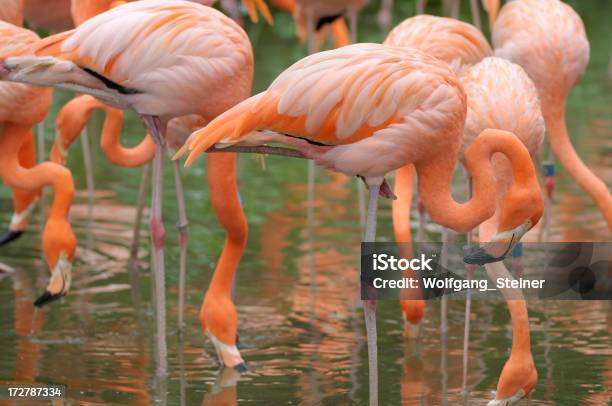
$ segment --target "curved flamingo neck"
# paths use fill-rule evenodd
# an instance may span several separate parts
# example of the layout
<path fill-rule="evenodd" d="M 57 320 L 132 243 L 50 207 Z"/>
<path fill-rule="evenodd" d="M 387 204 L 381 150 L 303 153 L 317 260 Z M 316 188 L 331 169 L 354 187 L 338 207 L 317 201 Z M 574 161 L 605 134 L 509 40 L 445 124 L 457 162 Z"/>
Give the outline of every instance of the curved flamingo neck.
<path fill-rule="evenodd" d="M 156 147 L 151 137 L 147 135 L 137 146 L 126 148 L 121 145 L 120 139 L 123 123 L 123 112 L 102 103 L 90 96 L 80 96 L 70 101 L 61 111 L 56 123 L 59 130 L 59 136 L 53 148 L 66 151 L 81 133 L 87 124 L 94 110 L 99 109 L 103 111 L 105 116 L 100 143 L 107 159 L 114 164 L 125 167 L 137 167 L 147 163 L 153 159 Z"/>
<path fill-rule="evenodd" d="M 64 167 L 48 162 L 44 162 L 33 168 L 22 168 L 17 152 L 21 145 L 24 137 L 30 134 L 30 127 L 11 123 L 5 124 L 1 135 L 2 141 L 2 148 L 0 148 L 0 159 L 6 166 L 6 170 L 18 174 L 22 184 L 14 186 L 26 189 L 39 189 L 41 186 L 52 185 L 56 196 L 53 200 L 48 218 L 67 218 L 72 200 L 74 189 L 70 172 Z"/>
<path fill-rule="evenodd" d="M 220 296 L 231 297 L 232 286 L 235 272 L 238 266 L 247 241 L 248 231 L 248 224 L 242 208 L 238 193 L 236 173 L 236 154 L 230 153 L 221 153 L 208 155 L 208 178 L 209 194 L 217 219 L 224 229 L 226 233 L 225 243 L 210 284 L 207 294 Z"/>
<path fill-rule="evenodd" d="M 452 173 L 456 162 L 456 157 L 450 154 L 424 162 L 416 163 L 419 180 L 419 190 L 424 203 L 433 220 L 437 223 L 460 232 L 467 232 L 493 215 L 496 208 L 496 188 L 495 175 L 491 160 L 493 154 L 499 152 L 507 156 L 511 163 L 514 183 L 514 187 L 526 187 L 532 189 L 535 175 L 529 154 L 525 148 L 513 134 L 504 131 L 488 129 L 482 132 L 466 153 L 466 166 L 473 179 L 473 198 L 464 203 L 459 203 L 452 197 L 451 190 Z"/>
<path fill-rule="evenodd" d="M 576 181 L 581 188 L 588 193 L 596 204 L 606 220 L 609 229 L 612 234 L 612 197 L 606 184 L 593 173 L 584 163 L 578 155 L 572 145 L 568 132 L 566 124 L 566 101 L 563 99 L 555 103 L 547 103 L 543 105 L 543 113 L 550 143 L 554 153 L 557 158 L 563 166 Z"/>
<path fill-rule="evenodd" d="M 106 116 L 104 122 L 101 139 L 101 146 L 108 160 L 117 165 L 125 167 L 136 167 L 141 166 L 149 162 L 154 158 L 156 146 L 152 138 L 147 134 L 143 140 L 137 145 L 133 147 L 127 148 L 121 145 L 120 139 L 123 120 L 123 113 L 119 110 L 102 105 L 99 107 L 104 110 Z"/>

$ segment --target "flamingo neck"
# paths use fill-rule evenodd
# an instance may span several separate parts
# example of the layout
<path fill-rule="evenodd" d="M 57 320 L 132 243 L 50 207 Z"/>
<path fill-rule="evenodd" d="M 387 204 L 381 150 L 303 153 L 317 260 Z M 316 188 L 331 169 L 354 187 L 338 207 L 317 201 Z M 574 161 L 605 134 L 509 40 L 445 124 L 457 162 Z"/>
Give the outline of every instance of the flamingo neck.
<path fill-rule="evenodd" d="M 511 315 L 512 327 L 513 334 L 512 337 L 512 346 L 511 351 L 512 355 L 520 355 L 531 356 L 530 333 L 527 307 L 526 305 L 526 301 L 522 300 L 508 300 L 507 303 L 508 308 Z"/>
<path fill-rule="evenodd" d="M 592 172 L 590 168 L 586 166 L 574 149 L 566 125 L 566 102 L 564 97 L 551 103 L 545 104 L 543 110 L 544 117 L 550 144 L 555 155 L 562 165 L 583 190 L 587 192 L 596 204 L 606 220 L 610 231 L 612 234 L 612 197 L 606 184 Z"/>
<path fill-rule="evenodd" d="M 156 146 L 152 138 L 148 135 L 137 145 L 128 149 L 121 144 L 120 139 L 123 120 L 123 112 L 113 108 L 101 105 L 101 107 L 104 111 L 106 116 L 104 122 L 101 138 L 101 146 L 108 160 L 117 165 L 125 167 L 139 167 L 151 161 L 155 154 Z"/>
<path fill-rule="evenodd" d="M 493 173 L 490 163 L 483 166 L 483 172 L 475 172 L 473 196 L 467 203 L 460 203 L 455 200 L 451 192 L 452 174 L 457 160 L 453 157 L 443 157 L 436 160 L 425 163 L 416 164 L 418 177 L 418 187 L 420 196 L 433 221 L 439 224 L 459 232 L 467 232 L 493 215 L 495 209 L 494 200 L 494 190 Z"/>
<path fill-rule="evenodd" d="M 248 224 L 242 208 L 238 193 L 236 173 L 236 154 L 230 153 L 219 153 L 208 156 L 208 182 L 210 199 L 218 221 L 226 233 L 225 243 L 210 284 L 208 294 L 231 297 L 232 287 L 235 272 L 238 266 L 247 241 L 248 231 Z"/>
<path fill-rule="evenodd" d="M 207 294 L 219 295 L 229 297 L 231 297 L 232 288 L 235 272 L 239 264 L 244 247 L 240 241 L 233 241 L 231 237 L 227 237 L 222 252 L 215 269 L 210 285 L 209 290 Z"/>
<path fill-rule="evenodd" d="M 525 190 L 539 190 L 538 185 L 534 183 L 535 175 L 529 154 L 518 138 L 511 133 L 500 130 L 487 129 L 482 132 L 468 149 L 465 155 L 466 159 L 466 167 L 473 180 L 473 197 L 465 203 L 457 203 L 451 193 L 452 173 L 457 159 L 450 154 L 429 161 L 416 163 L 419 179 L 419 190 L 424 203 L 434 222 L 460 232 L 467 232 L 494 215 L 496 208 L 496 179 L 491 159 L 494 153 L 502 153 L 509 159 L 512 169 L 513 185 L 509 193 Z M 510 201 L 507 193 L 503 204 L 516 204 L 516 201 Z M 504 219 L 502 214 L 502 225 L 504 225 Z"/>

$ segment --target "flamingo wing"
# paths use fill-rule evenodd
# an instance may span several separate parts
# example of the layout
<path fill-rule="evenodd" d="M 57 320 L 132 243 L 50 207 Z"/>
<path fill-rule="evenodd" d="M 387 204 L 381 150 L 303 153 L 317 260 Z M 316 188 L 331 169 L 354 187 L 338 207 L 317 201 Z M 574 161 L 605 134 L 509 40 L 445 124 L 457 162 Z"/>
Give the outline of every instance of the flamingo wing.
<path fill-rule="evenodd" d="M 441 114 L 457 111 L 456 105 L 448 106 L 445 102 L 452 104 L 464 97 L 456 79 L 446 64 L 415 49 L 393 47 L 375 44 L 357 44 L 338 49 L 314 54 L 299 61 L 282 73 L 265 92 L 246 100 L 215 119 L 206 127 L 194 133 L 179 154 L 191 149 L 187 164 L 216 143 L 237 143 L 243 140 L 252 132 L 258 130 L 268 130 L 305 139 L 315 144 L 334 145 L 355 143 L 375 135 L 380 137 L 416 133 L 424 134 L 433 133 Z"/>
<path fill-rule="evenodd" d="M 584 25 L 580 17 L 569 5 L 557 0 L 517 0 L 506 4 L 502 9 L 494 26 L 492 37 L 496 56 L 513 61 L 523 67 L 540 90 L 541 96 L 566 97 L 565 93 L 578 82 L 588 65 L 590 48 Z M 547 100 L 542 100 L 544 105 Z"/>
<path fill-rule="evenodd" d="M 405 20 L 393 29 L 387 37 L 384 43 L 390 45 L 417 48 L 459 68 L 477 63 L 487 56 L 491 56 L 493 52 L 488 42 L 480 30 L 470 24 L 455 19 L 428 15 L 419 15 Z"/>
<path fill-rule="evenodd" d="M 49 37 L 34 45 L 28 52 L 36 55 L 37 59 L 23 61 L 29 68 L 20 75 L 20 81 L 46 86 L 58 86 L 76 89 L 73 85 L 122 93 L 122 100 L 130 99 L 126 105 L 100 97 L 105 101 L 123 108 L 133 108 L 140 113 L 161 116 L 177 116 L 191 114 L 195 111 L 193 101 L 219 87 L 219 83 L 236 75 L 252 75 L 252 49 L 246 33 L 232 20 L 216 10 L 193 2 L 178 0 L 160 0 L 127 3 L 91 18 L 74 30 Z M 67 78 L 70 72 L 80 73 Z"/>

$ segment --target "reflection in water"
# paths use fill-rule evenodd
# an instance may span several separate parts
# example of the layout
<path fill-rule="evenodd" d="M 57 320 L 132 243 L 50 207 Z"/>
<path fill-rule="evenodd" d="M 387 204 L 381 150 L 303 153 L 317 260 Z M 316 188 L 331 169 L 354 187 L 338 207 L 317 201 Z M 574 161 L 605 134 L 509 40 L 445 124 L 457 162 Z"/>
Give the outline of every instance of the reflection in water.
<path fill-rule="evenodd" d="M 201 331 L 197 314 L 224 237 L 213 216 L 202 180 L 202 164 L 185 172 L 191 237 L 186 291 L 185 326 L 182 341 L 174 330 L 168 330 L 169 378 L 161 381 L 154 379 L 151 291 L 146 237 L 140 252 L 140 287 L 134 288 L 127 271 L 140 172 L 110 166 L 94 153 L 97 194 L 95 210 L 88 225 L 86 194 L 78 192 L 70 216 L 81 243 L 78 249 L 71 295 L 36 313 L 31 305 L 36 291 L 45 285 L 48 275 L 39 256 L 39 227 L 35 220 L 23 239 L 0 250 L 0 260 L 17 271 L 0 273 L 0 382 L 48 382 L 67 385 L 72 403 L 115 404 L 223 405 L 249 401 L 259 404 L 363 404 L 367 396 L 367 367 L 363 320 L 359 303 L 359 217 L 354 180 L 320 171 L 314 202 L 314 223 L 307 227 L 305 165 L 269 157 L 265 171 L 255 159 L 241 159 L 240 186 L 251 228 L 249 244 L 238 272 L 236 294 L 241 350 L 251 369 L 240 377 L 231 369 L 220 370 L 214 350 Z M 498 302 L 473 302 L 466 393 L 462 393 L 463 351 L 463 301 L 448 300 L 447 331 L 441 332 L 440 302 L 428 302 L 421 338 L 405 338 L 397 303 L 379 301 L 378 312 L 381 404 L 424 405 L 484 405 L 491 397 L 511 344 L 509 316 L 501 297 Z M 609 302 L 546 302 L 529 302 L 534 360 L 540 377 L 530 405 L 608 405 L 612 399 L 612 309 Z M 606 81 L 609 45 L 602 40 L 605 14 L 590 8 L 589 2 L 573 2 L 585 19 L 592 43 L 592 62 L 587 74 L 570 99 L 568 123 L 578 151 L 599 177 L 612 181 L 612 98 Z M 550 240 L 558 241 L 610 240 L 598 211 L 561 170 L 557 182 Z M 277 39 L 267 27 L 257 26 L 254 38 L 259 90 L 285 66 L 301 56 L 301 48 L 288 52 L 294 37 Z M 168 246 L 168 326 L 176 326 L 178 266 L 178 246 Z M 384 201 L 380 210 L 380 241 L 392 239 L 390 206 Z M 169 196 L 167 215 L 168 241 L 176 241 L 173 215 L 176 203 Z M 377 30 L 374 13 L 364 17 L 363 40 L 379 40 L 367 27 Z M 75 169 L 75 183 L 85 188 L 79 153 L 68 164 Z M 0 205 L 8 219 L 10 203 L 6 188 L 1 188 Z M 430 226 L 427 238 L 440 241 L 439 228 Z M 141 125 L 135 120 L 128 120 L 126 133 L 132 133 Z M 165 195 L 173 196 L 171 182 Z M 538 229 L 529 238 L 537 239 Z"/>

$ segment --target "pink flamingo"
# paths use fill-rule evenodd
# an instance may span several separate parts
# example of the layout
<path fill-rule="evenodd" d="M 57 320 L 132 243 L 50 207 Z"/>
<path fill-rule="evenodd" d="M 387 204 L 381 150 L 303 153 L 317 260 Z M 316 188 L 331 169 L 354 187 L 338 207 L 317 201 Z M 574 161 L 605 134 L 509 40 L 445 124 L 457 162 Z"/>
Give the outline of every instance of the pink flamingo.
<path fill-rule="evenodd" d="M 49 37 L 25 49 L 4 55 L 0 63 L 0 75 L 2 79 L 39 85 L 62 87 L 90 94 L 113 107 L 135 110 L 144 122 L 157 146 L 154 160 L 151 227 L 157 299 L 156 323 L 159 334 L 157 353 L 157 373 L 163 376 L 166 372 L 165 319 L 165 277 L 163 248 L 165 235 L 161 214 L 162 210 L 161 181 L 166 128 L 172 118 L 196 113 L 206 120 L 210 120 L 249 95 L 253 71 L 252 49 L 246 34 L 235 22 L 214 9 L 191 2 L 176 0 L 157 0 L 153 1 L 128 3 L 90 19 L 74 30 Z"/>
<path fill-rule="evenodd" d="M 512 133 L 496 130 L 484 130 L 466 153 L 467 166 L 474 179 L 474 196 L 466 203 L 456 203 L 450 193 L 451 176 L 459 153 L 466 111 L 466 95 L 451 69 L 443 62 L 418 50 L 373 44 L 358 44 L 312 55 L 299 61 L 282 73 L 267 90 L 242 102 L 215 119 L 209 125 L 193 134 L 177 155 L 190 151 L 187 164 L 213 146 L 256 145 L 277 142 L 297 148 L 303 155 L 326 167 L 348 175 L 362 177 L 368 186 L 370 195 L 364 242 L 375 241 L 378 194 L 391 195 L 390 189 L 384 178 L 386 174 L 412 162 L 420 179 L 419 190 L 433 220 L 448 227 L 465 232 L 492 216 L 495 211 L 495 183 L 490 159 L 495 152 L 502 152 L 511 160 L 514 183 L 505 196 L 497 232 L 492 238 L 497 248 L 510 249 L 541 217 L 542 201 L 534 167 L 528 152 Z M 368 344 L 370 379 L 370 405 L 378 402 L 377 385 L 376 300 L 366 300 L 364 307 Z M 466 261 L 482 263 L 497 261 L 503 258 L 488 245 L 466 255 Z"/>
<path fill-rule="evenodd" d="M 496 55 L 516 63 L 524 68 L 536 85 L 542 104 L 542 110 L 551 147 L 556 157 L 584 191 L 588 193 L 598 207 L 606 221 L 609 229 L 612 234 L 612 197 L 606 184 L 595 175 L 582 161 L 571 144 L 566 125 L 566 102 L 572 87 L 578 82 L 584 73 L 589 59 L 589 44 L 583 23 L 578 14 L 568 5 L 558 0 L 518 0 L 509 3 L 503 7 L 493 30 L 493 42 Z"/>
<path fill-rule="evenodd" d="M 490 57 L 468 69 L 460 78 L 467 94 L 468 110 L 461 151 L 463 156 L 484 129 L 491 128 L 510 131 L 517 136 L 533 158 L 542 143 L 544 135 L 544 123 L 537 91 L 534 84 L 520 66 L 500 58 Z M 533 390 L 537 380 L 537 373 L 531 352 L 528 316 L 526 302 L 518 299 L 523 297 L 519 290 L 504 289 L 500 291 L 505 299 L 511 315 L 512 325 L 512 348 L 510 356 L 503 369 L 499 380 L 495 399 L 490 402 L 489 406 L 498 406 L 514 404 Z M 504 196 L 511 186 L 512 176 L 511 164 L 505 157 L 498 154 L 492 160 L 495 172 L 497 209 L 494 215 L 479 226 L 479 240 L 483 242 L 490 241 L 500 222 L 500 210 L 504 203 Z M 502 261 L 484 265 L 491 280 L 503 277 L 512 278 Z"/>
<path fill-rule="evenodd" d="M 423 15 L 419 15 L 405 20 L 394 28 L 385 39 L 385 44 L 419 49 L 451 65 L 455 72 L 459 73 L 488 56 L 492 55 L 492 50 L 483 34 L 473 25 L 451 18 Z M 412 202 L 413 187 L 416 174 L 414 165 L 410 164 L 399 169 L 396 174 L 395 191 L 397 198 L 392 205 L 393 223 L 396 241 L 407 243 L 412 241 L 410 226 L 410 213 Z M 401 300 L 400 303 L 405 320 L 413 325 L 418 324 L 424 315 L 425 302 L 416 298 Z M 419 212 L 419 229 L 418 241 L 424 241 L 424 208 L 419 200 L 418 205 Z"/>

